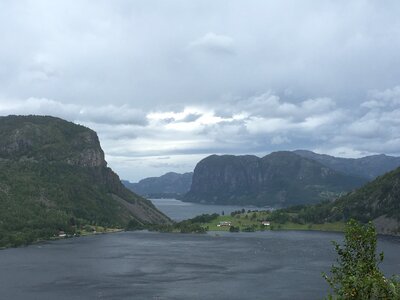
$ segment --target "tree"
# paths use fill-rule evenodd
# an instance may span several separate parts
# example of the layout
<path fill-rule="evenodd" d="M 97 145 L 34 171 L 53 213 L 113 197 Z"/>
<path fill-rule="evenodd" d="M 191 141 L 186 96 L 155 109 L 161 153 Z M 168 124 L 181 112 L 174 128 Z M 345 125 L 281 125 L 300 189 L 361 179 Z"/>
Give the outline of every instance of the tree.
<path fill-rule="evenodd" d="M 232 232 L 239 232 L 240 230 L 240 228 L 239 227 L 231 226 L 230 225 L 229 231 Z"/>
<path fill-rule="evenodd" d="M 356 300 L 379 299 L 400 299 L 400 283 L 394 278 L 386 278 L 380 270 L 378 266 L 382 262 L 384 257 L 383 252 L 376 256 L 377 236 L 375 226 L 370 222 L 367 224 L 363 225 L 354 220 L 350 220 L 346 225 L 345 234 L 345 238 L 343 246 L 333 241 L 338 256 L 337 261 L 338 265 L 333 265 L 331 269 L 331 278 L 324 274 L 323 275 L 333 291 L 333 295 L 329 295 L 327 299 L 352 299 Z"/>

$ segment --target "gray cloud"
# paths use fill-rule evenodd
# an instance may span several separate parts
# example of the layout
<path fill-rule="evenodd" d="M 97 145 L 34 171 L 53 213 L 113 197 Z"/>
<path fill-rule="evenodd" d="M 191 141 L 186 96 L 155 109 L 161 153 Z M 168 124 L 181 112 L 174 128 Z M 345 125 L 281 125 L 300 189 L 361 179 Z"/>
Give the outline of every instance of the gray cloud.
<path fill-rule="evenodd" d="M 101 1 L 95 4 L 88 0 L 76 2 L 40 0 L 36 1 L 4 1 L 0 13 L 0 34 L 3 46 L 0 50 L 0 94 L 22 98 L 37 97 L 78 104 L 94 103 L 137 106 L 149 108 L 178 103 L 213 103 L 229 97 L 245 97 L 271 90 L 282 96 L 291 90 L 292 100 L 325 96 L 337 99 L 341 105 L 351 99 L 364 97 L 365 91 L 375 89 L 382 90 L 397 85 L 400 74 L 400 62 L 397 58 L 400 51 L 400 21 L 398 17 L 400 3 L 387 0 L 384 4 L 371 1 L 332 2 L 296 1 L 279 2 L 253 1 L 250 5 L 239 1 L 133 1 Z M 227 59 L 212 55 L 193 55 L 186 50 L 189 44 L 192 51 L 236 53 Z"/>
<path fill-rule="evenodd" d="M 126 106 L 105 105 L 96 107 L 61 103 L 53 100 L 30 98 L 26 100 L 10 101 L 0 100 L 0 114 L 18 113 L 23 114 L 31 113 L 56 115 L 88 126 L 98 132 L 109 161 L 125 173 L 128 178 L 131 171 L 126 170 L 130 165 L 133 170 L 141 170 L 138 174 L 157 175 L 154 173 L 172 170 L 185 172 L 192 170 L 197 160 L 212 153 L 226 153 L 239 154 L 252 153 L 263 155 L 275 150 L 304 148 L 331 154 L 350 157 L 378 153 L 400 155 L 400 134 L 398 130 L 400 123 L 400 95 L 398 86 L 382 91 L 375 90 L 368 93 L 365 101 L 361 101 L 357 109 L 348 109 L 338 106 L 335 100 L 328 98 L 319 98 L 293 102 L 285 100 L 271 92 L 264 93 L 245 99 L 240 99 L 204 106 L 186 106 L 179 110 L 155 110 L 139 111 Z M 142 168 L 147 169 L 148 173 L 143 173 Z"/>
<path fill-rule="evenodd" d="M 137 125 L 142 126 L 146 125 L 147 121 L 145 114 L 140 110 L 132 108 L 126 105 L 116 106 L 112 104 L 95 106 L 96 105 L 89 105 L 67 104 L 53 100 L 44 98 L 30 98 L 25 100 L 5 99 L 0 99 L 0 114 L 4 115 L 15 114 L 35 114 L 50 115 L 60 117 L 72 121 L 87 122 L 91 123 L 116 125 L 123 124 Z"/>
<path fill-rule="evenodd" d="M 200 50 L 205 51 L 216 54 L 234 54 L 235 51 L 234 46 L 234 41 L 231 37 L 223 35 L 219 35 L 212 32 L 209 32 L 203 36 L 189 43 L 189 48 L 195 50 Z"/>
<path fill-rule="evenodd" d="M 359 0 L 343 2 L 321 1 L 268 1 L 256 0 L 249 3 L 238 0 L 170 1 L 159 0 L 137 1 L 53 1 L 49 0 L 23 1 L 2 1 L 0 12 L 0 103 L 0 114 L 50 114 L 87 125 L 98 131 L 111 165 L 127 179 L 148 175 L 156 175 L 174 165 L 177 171 L 189 171 L 197 160 L 211 153 L 256 153 L 261 155 L 273 150 L 303 148 L 334 154 L 353 156 L 376 153 L 400 154 L 398 129 L 400 117 L 400 38 L 400 1 L 379 2 Z M 154 168 L 154 160 L 158 157 L 169 157 L 163 168 Z"/>

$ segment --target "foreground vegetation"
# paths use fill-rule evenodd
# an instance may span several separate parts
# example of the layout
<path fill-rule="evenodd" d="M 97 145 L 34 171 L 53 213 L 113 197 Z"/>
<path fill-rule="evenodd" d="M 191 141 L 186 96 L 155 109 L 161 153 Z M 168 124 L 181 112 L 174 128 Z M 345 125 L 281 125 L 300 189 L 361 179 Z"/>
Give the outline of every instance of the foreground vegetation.
<path fill-rule="evenodd" d="M 332 290 L 327 299 L 359 300 L 378 299 L 400 299 L 400 283 L 396 277 L 386 278 L 380 270 L 378 265 L 384 260 L 384 253 L 376 254 L 377 240 L 377 235 L 376 230 L 371 222 L 367 224 L 363 225 L 354 220 L 350 220 L 347 224 L 345 230 L 345 238 L 343 246 L 333 241 L 337 255 L 337 265 L 332 266 L 330 276 L 325 274 L 323 275 L 330 286 Z"/>

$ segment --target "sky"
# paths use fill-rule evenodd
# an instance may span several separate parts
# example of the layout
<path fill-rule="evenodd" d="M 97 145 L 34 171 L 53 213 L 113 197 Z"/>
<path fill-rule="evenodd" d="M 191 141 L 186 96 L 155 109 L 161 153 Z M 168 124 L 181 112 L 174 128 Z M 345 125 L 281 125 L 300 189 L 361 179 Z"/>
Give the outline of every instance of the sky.
<path fill-rule="evenodd" d="M 169 171 L 182 172 L 192 171 L 199 160 L 211 154 L 252 154 L 263 156 L 273 151 L 303 149 L 344 157 L 358 157 L 381 153 L 400 157 L 400 1 L 315 1 L 158 0 L 134 0 L 26 1 L 0 0 L 0 115 L 21 114 L 52 115 L 87 126 L 97 131 L 109 165 L 124 179 L 135 181 L 148 176 L 159 176 Z"/>

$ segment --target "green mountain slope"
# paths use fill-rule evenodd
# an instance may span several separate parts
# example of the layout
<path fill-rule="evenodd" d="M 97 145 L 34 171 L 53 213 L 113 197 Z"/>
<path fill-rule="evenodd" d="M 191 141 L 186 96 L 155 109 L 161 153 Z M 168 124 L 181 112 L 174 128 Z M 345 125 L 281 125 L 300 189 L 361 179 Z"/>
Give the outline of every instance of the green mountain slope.
<path fill-rule="evenodd" d="M 342 220 L 346 220 L 353 218 L 363 222 L 374 221 L 379 233 L 390 234 L 400 234 L 400 168 L 399 168 L 384 175 L 365 185 L 359 189 L 340 198 L 335 201 L 308 207 L 300 208 L 299 218 L 303 219 L 307 222 L 330 222 Z"/>
<path fill-rule="evenodd" d="M 250 155 L 242 156 L 225 155 L 221 156 L 212 155 L 199 162 L 194 171 L 191 189 L 185 196 L 185 201 L 224 204 L 280 205 L 285 206 L 300 204 L 316 203 L 326 199 L 332 199 L 345 191 L 349 191 L 365 183 L 365 179 L 339 173 L 315 161 L 300 156 L 292 152 L 283 151 L 272 153 L 262 158 Z"/>
<path fill-rule="evenodd" d="M 11 116 L 0 118 L 0 247 L 31 242 L 39 238 L 48 238 L 61 231 L 72 232 L 81 225 L 89 224 L 111 227 L 124 226 L 131 220 L 144 224 L 157 224 L 170 223 L 169 219 L 155 208 L 151 202 L 135 194 L 124 187 L 115 173 L 108 167 L 96 133 L 90 129 L 57 118 L 37 116 Z"/>

